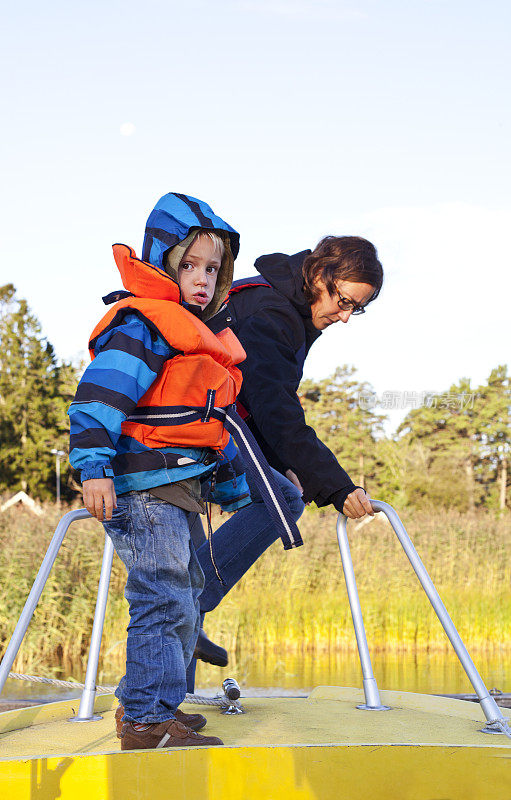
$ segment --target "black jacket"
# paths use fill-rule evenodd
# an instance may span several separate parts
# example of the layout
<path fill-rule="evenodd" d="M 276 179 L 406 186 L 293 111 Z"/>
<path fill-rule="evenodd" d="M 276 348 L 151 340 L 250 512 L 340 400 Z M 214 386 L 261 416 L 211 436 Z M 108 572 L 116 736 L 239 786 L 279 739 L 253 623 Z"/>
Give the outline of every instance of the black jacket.
<path fill-rule="evenodd" d="M 262 256 L 254 263 L 262 276 L 234 282 L 227 309 L 232 320 L 230 324 L 247 353 L 247 359 L 240 365 L 243 375 L 243 384 L 239 399 L 250 415 L 247 421 L 271 466 L 283 473 L 289 468 L 296 473 L 304 489 L 304 501 L 314 501 L 319 507 L 332 503 L 340 511 L 348 494 L 356 488 L 331 451 L 320 441 L 311 427 L 307 425 L 297 392 L 303 373 L 304 362 L 311 346 L 321 333 L 312 324 L 310 306 L 303 293 L 302 263 L 310 250 L 290 256 L 279 254 Z"/>

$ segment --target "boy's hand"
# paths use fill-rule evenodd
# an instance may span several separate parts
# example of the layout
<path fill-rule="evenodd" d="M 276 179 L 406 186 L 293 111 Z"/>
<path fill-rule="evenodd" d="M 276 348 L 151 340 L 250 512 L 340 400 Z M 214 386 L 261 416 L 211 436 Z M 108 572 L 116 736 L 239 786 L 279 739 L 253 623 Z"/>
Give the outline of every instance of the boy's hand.
<path fill-rule="evenodd" d="M 351 519 L 357 519 L 363 517 L 367 514 L 374 516 L 374 512 L 370 503 L 369 495 L 362 488 L 357 488 L 347 497 L 343 507 L 343 514 Z"/>
<path fill-rule="evenodd" d="M 291 469 L 287 469 L 285 475 L 289 481 L 295 485 L 302 494 L 303 494 L 303 488 L 297 476 Z"/>
<path fill-rule="evenodd" d="M 97 478 L 83 481 L 83 498 L 84 504 L 90 514 L 101 522 L 105 519 L 106 521 L 111 520 L 113 508 L 117 508 L 116 496 L 113 479 L 109 478 Z"/>

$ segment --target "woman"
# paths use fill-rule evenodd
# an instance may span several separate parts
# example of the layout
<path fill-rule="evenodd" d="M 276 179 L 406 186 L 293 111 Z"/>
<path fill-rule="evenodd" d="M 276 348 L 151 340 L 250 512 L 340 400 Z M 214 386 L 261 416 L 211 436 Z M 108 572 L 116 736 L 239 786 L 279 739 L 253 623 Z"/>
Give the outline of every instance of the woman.
<path fill-rule="evenodd" d="M 272 466 L 283 474 L 297 476 L 305 502 L 315 501 L 318 506 L 332 504 L 352 519 L 373 511 L 363 489 L 358 490 L 335 458 L 306 423 L 297 392 L 303 373 L 304 362 L 311 346 L 328 327 L 340 321 L 347 323 L 352 315 L 364 313 L 366 306 L 378 296 L 383 282 L 383 271 L 374 246 L 364 238 L 347 236 L 326 236 L 313 251 L 305 251 L 292 256 L 277 254 L 260 257 L 255 264 L 262 278 L 235 282 L 231 291 L 229 306 L 233 319 L 231 323 L 248 356 L 242 364 L 243 382 L 240 399 L 248 414 L 247 420 Z"/>
<path fill-rule="evenodd" d="M 237 409 L 245 418 L 271 466 L 276 470 L 295 518 L 300 517 L 304 502 L 315 502 L 319 507 L 330 505 L 354 520 L 373 513 L 368 496 L 362 488 L 356 486 L 331 452 L 306 422 L 297 392 L 303 373 L 304 362 L 312 345 L 327 328 L 340 321 L 347 324 L 352 315 L 362 314 L 379 293 L 383 282 L 383 271 L 374 246 L 364 238 L 349 236 L 327 236 L 314 248 L 291 256 L 280 254 L 262 256 L 254 263 L 261 275 L 235 282 L 229 296 L 227 319 L 245 349 L 248 358 L 239 366 L 244 376 Z M 211 560 L 210 548 L 195 525 L 191 532 L 205 576 L 205 587 L 200 598 L 201 612 L 210 611 L 278 536 L 261 503 L 259 514 L 253 504 L 235 514 L 213 537 L 215 565 Z M 201 631 L 197 651 L 198 656 L 214 663 L 226 663 L 226 652 L 209 642 Z"/>

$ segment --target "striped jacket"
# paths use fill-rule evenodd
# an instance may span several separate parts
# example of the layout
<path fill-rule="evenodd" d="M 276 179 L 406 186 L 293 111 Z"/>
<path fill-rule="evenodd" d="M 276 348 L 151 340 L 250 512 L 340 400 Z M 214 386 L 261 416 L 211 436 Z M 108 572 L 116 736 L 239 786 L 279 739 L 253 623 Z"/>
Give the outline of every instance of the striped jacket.
<path fill-rule="evenodd" d="M 74 468 L 81 471 L 81 481 L 105 476 L 112 477 L 118 494 L 133 490 L 143 490 L 192 477 L 208 478 L 219 460 L 213 501 L 219 503 L 225 511 L 233 511 L 246 505 L 250 500 L 242 462 L 234 443 L 231 439 L 222 454 L 218 455 L 208 448 L 161 448 L 156 452 L 131 437 L 122 435 L 121 424 L 155 380 L 172 353 L 165 341 L 155 333 L 134 313 L 125 315 L 122 323 L 99 337 L 95 345 L 95 358 L 86 369 L 80 381 L 75 398 L 68 412 L 71 424 L 70 461 Z"/>
<path fill-rule="evenodd" d="M 149 447 L 122 432 L 122 423 L 133 411 L 142 397 L 153 384 L 174 352 L 157 330 L 135 313 L 126 313 L 120 321 L 100 335 L 94 343 L 94 359 L 85 371 L 69 411 L 71 426 L 70 459 L 72 465 L 81 472 L 81 480 L 107 476 L 113 477 L 117 493 L 147 489 L 192 477 L 207 478 L 217 465 L 215 498 L 225 510 L 231 511 L 246 505 L 250 500 L 241 459 L 233 441 L 229 440 L 221 456 L 207 447 Z M 144 258 L 161 271 L 165 251 L 184 239 L 193 227 L 226 231 L 234 258 L 239 250 L 239 235 L 204 202 L 186 195 L 170 193 L 161 197 L 148 219 L 144 242 Z M 147 296 L 143 293 L 131 288 L 139 296 Z"/>

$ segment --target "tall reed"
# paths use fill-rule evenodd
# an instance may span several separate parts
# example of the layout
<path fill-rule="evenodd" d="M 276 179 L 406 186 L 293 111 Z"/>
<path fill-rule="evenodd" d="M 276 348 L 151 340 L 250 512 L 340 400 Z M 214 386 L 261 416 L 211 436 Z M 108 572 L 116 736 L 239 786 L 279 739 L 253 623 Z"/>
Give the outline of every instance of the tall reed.
<path fill-rule="evenodd" d="M 319 649 L 356 647 L 335 533 L 336 514 L 308 512 L 299 524 L 306 544 L 301 549 L 284 553 L 277 542 L 260 560 L 208 619 L 208 631 L 229 641 L 232 648 L 243 639 L 269 646 L 285 644 L 289 649 L 315 648 Z M 403 515 L 403 521 L 463 638 L 471 648 L 490 649 L 511 646 L 511 605 L 509 547 L 511 536 L 511 519 L 498 519 L 490 514 L 470 515 L 443 511 L 432 515 L 424 513 Z M 392 530 L 380 515 L 371 523 L 350 534 L 350 544 L 368 638 L 376 648 L 444 648 L 447 644 L 446 637 L 419 584 Z"/>
<path fill-rule="evenodd" d="M 268 648 L 317 651 L 354 649 L 355 642 L 335 532 L 336 514 L 307 510 L 300 523 L 305 547 L 285 553 L 277 541 L 207 618 L 208 635 L 225 643 L 231 651 Z M 511 538 L 511 517 L 500 518 L 485 512 L 472 515 L 440 510 L 432 514 L 407 512 L 401 517 L 467 646 L 472 649 L 488 651 L 511 646 L 511 606 L 509 546 Z M 102 526 L 93 520 L 74 524 L 70 529 L 15 664 L 16 670 L 32 672 L 71 671 L 82 672 L 91 630 L 104 537 Z M 373 649 L 441 649 L 447 646 L 446 638 L 394 534 L 381 516 L 350 534 L 350 543 L 368 637 Z M 2 651 L 14 627 L 61 512 L 48 506 L 40 519 L 19 508 L 0 515 L 0 643 Z M 127 612 L 123 596 L 125 569 L 115 556 L 102 651 L 102 666 L 122 670 Z"/>

